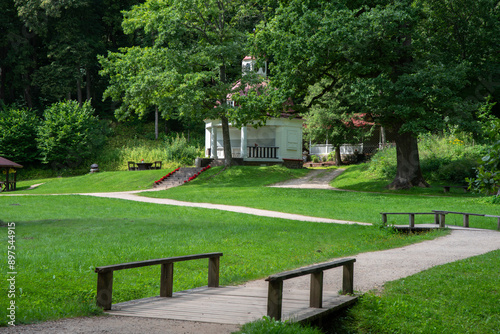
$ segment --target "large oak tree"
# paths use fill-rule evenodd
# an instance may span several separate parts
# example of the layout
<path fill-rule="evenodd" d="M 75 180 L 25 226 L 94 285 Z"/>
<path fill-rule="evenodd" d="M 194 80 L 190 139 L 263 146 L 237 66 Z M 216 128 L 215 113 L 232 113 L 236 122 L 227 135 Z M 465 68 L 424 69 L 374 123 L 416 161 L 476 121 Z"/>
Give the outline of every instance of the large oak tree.
<path fill-rule="evenodd" d="M 350 105 L 358 112 L 370 112 L 378 122 L 396 133 L 397 159 L 397 173 L 389 188 L 408 188 L 414 186 L 427 186 L 420 169 L 417 138 L 419 133 L 445 128 L 446 121 L 470 119 L 470 110 L 462 107 L 470 102 L 465 92 L 473 80 L 488 73 L 494 64 L 498 64 L 499 7 L 496 1 L 448 0 L 442 2 L 405 0 L 397 1 L 382 0 L 364 1 L 329 1 L 313 0 L 305 1 L 279 1 L 279 6 L 257 30 L 255 41 L 255 52 L 265 54 L 275 61 L 271 64 L 275 73 L 269 84 L 299 102 L 308 100 L 307 107 L 311 107 L 317 102 L 324 103 L 325 94 L 350 96 Z M 312 97 L 308 88 L 312 85 L 323 85 L 321 91 Z"/>

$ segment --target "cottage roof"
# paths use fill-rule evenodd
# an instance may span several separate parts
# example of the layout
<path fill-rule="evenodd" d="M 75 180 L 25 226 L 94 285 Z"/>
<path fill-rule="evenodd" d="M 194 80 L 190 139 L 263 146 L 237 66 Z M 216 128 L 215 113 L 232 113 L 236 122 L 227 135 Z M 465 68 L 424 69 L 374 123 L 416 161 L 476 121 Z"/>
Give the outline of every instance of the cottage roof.
<path fill-rule="evenodd" d="M 0 168 L 23 168 L 23 166 L 14 162 L 11 161 L 5 158 L 1 157 L 0 158 Z"/>

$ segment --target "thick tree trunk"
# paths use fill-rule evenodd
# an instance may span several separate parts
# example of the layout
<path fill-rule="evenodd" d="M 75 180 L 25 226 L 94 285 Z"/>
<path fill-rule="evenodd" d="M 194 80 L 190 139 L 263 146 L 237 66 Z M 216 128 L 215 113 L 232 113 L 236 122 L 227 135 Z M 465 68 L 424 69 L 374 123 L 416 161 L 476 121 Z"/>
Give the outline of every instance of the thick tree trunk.
<path fill-rule="evenodd" d="M 228 166 L 232 166 L 232 154 L 229 130 L 229 124 L 228 120 L 226 116 L 221 116 L 222 129 L 223 139 L 223 143 L 225 162 L 225 166 L 230 167 Z"/>
<path fill-rule="evenodd" d="M 221 118 L 222 129 L 223 139 L 223 143 L 225 162 L 225 167 L 230 167 L 232 164 L 232 153 L 230 139 L 229 126 L 229 122 L 227 117 L 224 114 Z M 224 63 L 223 65 L 219 67 L 219 76 L 221 82 L 225 83 L 227 79 L 226 74 L 226 68 Z M 225 97 L 220 103 L 225 104 L 226 102 Z M 226 107 L 225 105 L 222 107 Z"/>
<path fill-rule="evenodd" d="M 336 145 L 335 148 L 335 165 L 338 166 L 342 165 L 340 150 L 340 145 Z"/>
<path fill-rule="evenodd" d="M 392 183 L 387 186 L 388 189 L 396 190 L 397 189 L 408 189 L 415 186 L 422 187 L 429 187 L 428 183 L 424 179 L 421 171 L 419 158 L 417 138 L 410 133 L 404 133 L 396 135 L 397 165 L 397 169 L 396 176 Z"/>

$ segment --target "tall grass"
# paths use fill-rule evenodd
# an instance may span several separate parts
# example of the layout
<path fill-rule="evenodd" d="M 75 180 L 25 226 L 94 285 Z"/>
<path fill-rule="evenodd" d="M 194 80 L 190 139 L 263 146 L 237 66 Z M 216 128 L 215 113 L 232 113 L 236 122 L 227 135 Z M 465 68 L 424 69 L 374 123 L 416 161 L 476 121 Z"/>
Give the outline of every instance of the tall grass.
<path fill-rule="evenodd" d="M 434 135 L 429 134 L 420 136 L 419 141 L 419 153 L 422 172 L 426 180 L 433 182 L 459 184 L 465 184 L 465 177 L 473 177 L 475 174 L 473 168 L 476 167 L 485 150 L 484 146 L 475 144 L 468 136 L 460 137 L 454 134 Z M 376 177 L 388 179 L 394 178 L 396 171 L 396 147 L 378 151 L 371 160 L 369 171 Z"/>
<path fill-rule="evenodd" d="M 96 160 L 100 167 L 105 170 L 126 170 L 128 161 L 138 162 L 142 160 L 147 162 L 162 161 L 164 168 L 173 168 L 185 165 L 193 165 L 196 158 L 202 156 L 203 152 L 203 148 L 196 143 L 194 145 L 188 142 L 183 134 L 175 134 L 175 136 L 164 136 L 158 140 L 123 138 L 114 138 L 109 141 L 102 153 Z"/>

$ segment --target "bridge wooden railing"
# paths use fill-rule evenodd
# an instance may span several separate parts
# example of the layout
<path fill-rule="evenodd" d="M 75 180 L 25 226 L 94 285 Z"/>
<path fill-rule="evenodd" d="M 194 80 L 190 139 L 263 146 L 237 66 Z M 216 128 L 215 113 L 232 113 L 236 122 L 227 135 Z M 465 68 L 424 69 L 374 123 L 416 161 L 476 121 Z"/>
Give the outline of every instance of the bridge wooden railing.
<path fill-rule="evenodd" d="M 435 224 L 439 224 L 440 229 L 445 227 L 445 218 L 447 214 L 454 214 L 463 215 L 463 227 L 469 227 L 469 216 L 477 216 L 484 217 L 497 218 L 497 229 L 500 230 L 500 216 L 496 215 L 492 215 L 471 213 L 450 211 L 440 210 L 432 210 L 432 212 L 384 212 L 380 213 L 382 216 L 382 221 L 385 225 L 387 222 L 387 215 L 409 215 L 409 227 L 412 228 L 415 226 L 415 215 L 434 215 L 434 220 Z"/>
<path fill-rule="evenodd" d="M 219 287 L 219 270 L 220 258 L 224 253 L 207 253 L 203 254 L 199 254 L 150 260 L 96 267 L 94 272 L 98 273 L 97 286 L 97 305 L 105 310 L 110 310 L 112 303 L 112 295 L 113 271 L 155 265 L 161 265 L 160 290 L 160 297 L 172 297 L 173 293 L 173 264 L 177 262 L 207 258 L 209 259 L 208 276 L 208 287 Z"/>
<path fill-rule="evenodd" d="M 465 227 L 469 227 L 469 216 L 477 216 L 484 217 L 497 218 L 497 229 L 500 230 L 500 216 L 496 215 L 479 214 L 473 213 L 459 212 L 451 211 L 433 210 L 434 213 L 439 214 L 440 218 L 440 226 L 445 224 L 445 216 L 448 214 L 454 214 L 463 215 L 463 226 Z"/>
<path fill-rule="evenodd" d="M 323 292 L 323 271 L 338 267 L 343 266 L 343 281 L 342 294 L 353 294 L 353 289 L 354 265 L 355 259 L 349 258 L 311 266 L 294 270 L 284 272 L 270 276 L 265 280 L 269 282 L 268 292 L 267 315 L 277 320 L 281 320 L 282 315 L 283 293 L 283 281 L 288 279 L 311 274 L 310 293 L 310 308 L 322 308 Z"/>
<path fill-rule="evenodd" d="M 430 212 L 432 213 L 426 212 L 384 212 L 380 213 L 382 216 L 382 221 L 385 225 L 387 222 L 387 215 L 409 215 L 409 227 L 411 228 L 415 227 L 415 215 L 434 215 L 434 220 L 436 224 L 440 223 L 439 217 L 439 213 L 437 212 Z M 444 228 L 444 221 L 443 219 L 443 225 L 441 226 L 442 225 L 439 226 Z"/>

